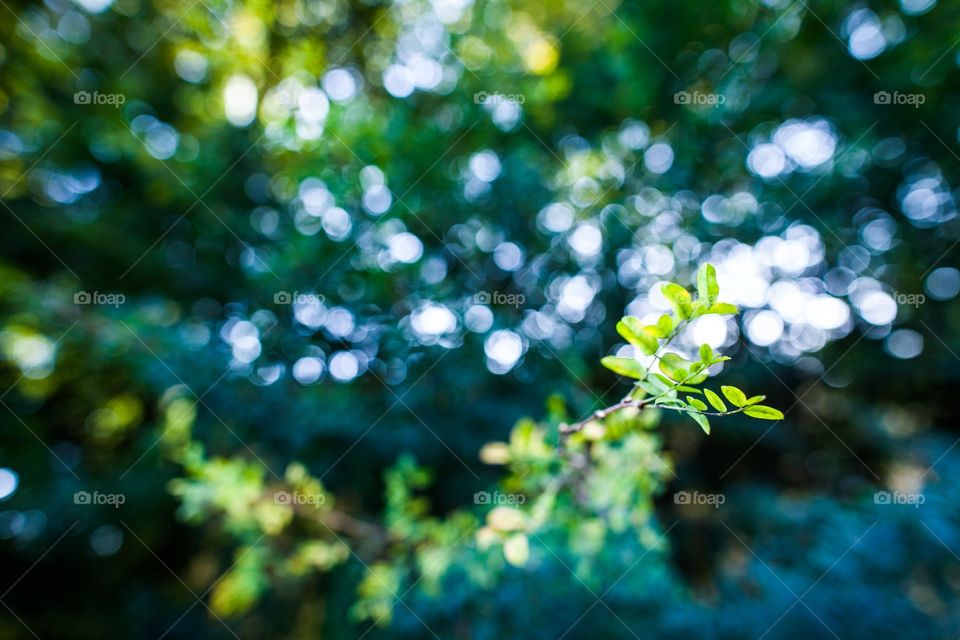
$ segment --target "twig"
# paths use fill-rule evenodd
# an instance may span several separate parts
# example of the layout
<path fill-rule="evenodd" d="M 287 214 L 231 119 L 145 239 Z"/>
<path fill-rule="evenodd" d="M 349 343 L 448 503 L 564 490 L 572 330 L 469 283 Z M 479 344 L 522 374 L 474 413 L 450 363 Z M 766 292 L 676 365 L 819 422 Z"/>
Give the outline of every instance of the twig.
<path fill-rule="evenodd" d="M 603 419 L 611 414 L 629 407 L 642 408 L 649 402 L 646 400 L 636 400 L 628 396 L 615 404 L 603 409 L 595 411 L 590 417 L 572 424 L 561 424 L 558 430 L 562 439 L 572 433 L 579 431 L 590 421 Z"/>

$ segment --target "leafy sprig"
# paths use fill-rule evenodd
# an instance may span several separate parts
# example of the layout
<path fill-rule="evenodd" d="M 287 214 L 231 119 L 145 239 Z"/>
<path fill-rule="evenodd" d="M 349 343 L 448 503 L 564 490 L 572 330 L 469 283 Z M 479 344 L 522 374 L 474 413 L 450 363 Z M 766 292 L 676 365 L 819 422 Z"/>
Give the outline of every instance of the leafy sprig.
<path fill-rule="evenodd" d="M 641 353 L 652 358 L 647 366 L 635 358 L 608 356 L 600 360 L 603 366 L 618 374 L 635 380 L 634 388 L 628 396 L 612 407 L 596 412 L 591 419 L 603 418 L 616 411 L 629 407 L 640 408 L 650 406 L 687 413 L 706 433 L 710 433 L 709 417 L 719 417 L 742 413 L 755 419 L 780 420 L 784 416 L 778 409 L 760 404 L 766 397 L 762 395 L 748 396 L 736 386 L 722 385 L 719 393 L 703 385 L 710 376 L 710 368 L 730 358 L 715 352 L 709 344 L 700 345 L 696 359 L 690 360 L 667 349 L 689 323 L 698 318 L 709 315 L 731 315 L 740 312 L 735 305 L 719 301 L 720 292 L 713 264 L 704 264 L 697 273 L 696 297 L 683 286 L 673 282 L 662 284 L 661 291 L 671 305 L 672 313 L 661 315 L 654 324 L 646 324 L 635 316 L 624 316 L 617 324 L 617 332 Z M 567 427 L 566 433 L 579 430 L 589 420 Z"/>

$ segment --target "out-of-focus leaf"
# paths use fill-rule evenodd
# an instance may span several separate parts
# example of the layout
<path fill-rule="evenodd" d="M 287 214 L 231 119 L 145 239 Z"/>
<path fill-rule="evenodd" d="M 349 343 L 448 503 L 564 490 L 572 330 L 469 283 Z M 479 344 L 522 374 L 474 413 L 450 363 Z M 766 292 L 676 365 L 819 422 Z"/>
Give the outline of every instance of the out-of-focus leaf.
<path fill-rule="evenodd" d="M 680 381 L 687 377 L 688 372 L 687 369 L 691 363 L 674 353 L 667 353 L 662 356 L 660 360 L 659 366 L 662 372 L 675 381 Z"/>
<path fill-rule="evenodd" d="M 659 342 L 655 337 L 648 333 L 643 324 L 638 318 L 631 316 L 627 316 L 618 322 L 616 328 L 619 334 L 631 344 L 637 346 L 645 355 L 653 355 L 657 350 L 659 346 Z"/>
<path fill-rule="evenodd" d="M 692 309 L 692 299 L 690 293 L 683 287 L 675 283 L 666 283 L 661 288 L 662 293 L 670 303 L 676 314 L 679 318 L 687 319 L 691 317 Z"/>
<path fill-rule="evenodd" d="M 646 368 L 639 362 L 631 358 L 626 358 L 614 356 L 607 356 L 601 359 L 601 365 L 620 375 L 637 379 L 642 379 L 646 373 Z"/>
<path fill-rule="evenodd" d="M 507 538 L 503 545 L 504 557 L 511 565 L 518 567 L 522 567 L 526 565 L 529 559 L 530 552 L 528 537 L 522 533 L 515 533 Z"/>
<path fill-rule="evenodd" d="M 719 287 L 716 278 L 716 271 L 712 264 L 706 263 L 699 268 L 697 279 L 697 286 L 699 299 L 704 301 L 708 307 L 716 302 L 719 292 Z"/>
<path fill-rule="evenodd" d="M 731 314 L 735 314 L 739 313 L 738 307 L 732 304 L 719 302 L 710 306 L 707 313 L 724 315 Z"/>
<path fill-rule="evenodd" d="M 669 315 L 663 314 L 657 320 L 656 324 L 646 327 L 646 331 L 657 338 L 666 338 L 670 335 L 674 328 L 674 324 L 673 320 Z"/>
<path fill-rule="evenodd" d="M 702 363 L 710 362 L 713 357 L 713 351 L 709 344 L 703 343 L 699 349 L 699 353 Z"/>

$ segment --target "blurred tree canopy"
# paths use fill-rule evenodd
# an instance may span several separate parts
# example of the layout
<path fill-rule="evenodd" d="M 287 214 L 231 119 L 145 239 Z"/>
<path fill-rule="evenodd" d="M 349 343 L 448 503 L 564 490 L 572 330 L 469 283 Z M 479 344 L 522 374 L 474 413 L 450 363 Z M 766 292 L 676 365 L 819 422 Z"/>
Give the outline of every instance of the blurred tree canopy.
<path fill-rule="evenodd" d="M 937 637 L 959 634 L 960 544 L 954 440 L 960 326 L 957 201 L 960 7 L 945 1 L 511 2 L 499 0 L 222 2 L 218 1 L 51 0 L 0 4 L 0 211 L 3 215 L 0 348 L 0 547 L 6 569 L 0 637 L 543 637 Z M 687 420 L 645 412 L 619 444 L 589 444 L 590 474 L 577 496 L 555 492 L 557 429 L 623 397 L 627 385 L 597 364 L 603 356 L 632 354 L 614 327 L 625 312 L 649 321 L 669 308 L 659 283 L 692 284 L 698 265 L 716 263 L 721 290 L 744 311 L 738 320 L 704 318 L 681 337 L 687 348 L 705 342 L 731 356 L 723 379 L 767 394 L 788 416 L 774 426 L 731 418 L 707 438 Z M 671 501 L 666 487 L 727 496 L 718 509 Z M 925 495 L 922 507 L 875 504 L 878 489 Z M 519 526 L 516 512 L 488 500 L 530 495 Z"/>

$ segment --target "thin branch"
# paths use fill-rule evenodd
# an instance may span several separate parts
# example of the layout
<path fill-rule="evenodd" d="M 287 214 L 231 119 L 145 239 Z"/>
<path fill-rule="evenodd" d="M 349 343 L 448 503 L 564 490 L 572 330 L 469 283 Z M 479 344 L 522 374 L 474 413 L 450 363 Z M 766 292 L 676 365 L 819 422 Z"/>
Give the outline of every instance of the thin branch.
<path fill-rule="evenodd" d="M 719 417 L 732 415 L 743 412 L 746 407 L 741 407 L 735 410 L 723 412 L 712 412 L 696 410 L 690 410 L 689 408 L 666 405 L 656 405 L 657 408 L 667 409 L 685 413 L 696 414 L 707 416 L 715 416 Z"/>
<path fill-rule="evenodd" d="M 724 412 L 692 410 L 686 407 L 681 407 L 663 404 L 654 404 L 651 399 L 635 400 L 627 396 L 619 402 L 604 409 L 596 411 L 588 418 L 572 424 L 560 424 L 559 431 L 561 438 L 566 438 L 571 434 L 582 430 L 585 425 L 594 420 L 601 420 L 618 411 L 631 407 L 639 409 L 650 407 L 706 416 L 719 417 L 732 415 L 743 412 L 746 407 L 741 407 L 734 410 Z"/>
<path fill-rule="evenodd" d="M 617 403 L 606 408 L 596 411 L 588 418 L 572 424 L 568 424 L 564 423 L 560 425 L 559 430 L 562 439 L 572 433 L 582 430 L 583 426 L 591 421 L 603 419 L 611 414 L 629 407 L 642 408 L 649 402 L 646 400 L 637 400 L 633 399 L 628 395 Z"/>

